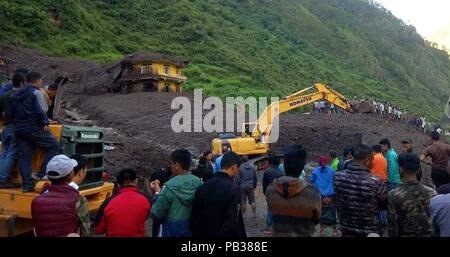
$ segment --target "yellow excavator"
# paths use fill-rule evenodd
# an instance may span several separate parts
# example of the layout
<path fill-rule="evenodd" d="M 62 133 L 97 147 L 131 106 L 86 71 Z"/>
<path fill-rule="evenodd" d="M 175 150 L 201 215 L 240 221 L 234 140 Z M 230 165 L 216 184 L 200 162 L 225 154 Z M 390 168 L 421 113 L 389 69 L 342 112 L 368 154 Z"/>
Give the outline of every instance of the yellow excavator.
<path fill-rule="evenodd" d="M 233 151 L 240 155 L 245 155 L 253 157 L 264 155 L 269 152 L 270 137 L 272 129 L 272 124 L 275 118 L 280 114 L 315 102 L 323 100 L 335 105 L 335 106 L 348 112 L 353 112 L 352 107 L 349 101 L 341 94 L 324 84 L 318 83 L 313 86 L 302 90 L 283 98 L 279 101 L 271 103 L 264 111 L 255 123 L 246 123 L 242 124 L 242 133 L 240 137 L 233 134 L 227 134 L 221 135 L 217 138 L 213 139 L 212 144 L 212 151 L 214 155 L 219 155 L 225 147 L 229 150 Z"/>
<path fill-rule="evenodd" d="M 61 153 L 69 156 L 75 154 L 80 154 L 86 157 L 88 161 L 88 168 L 86 177 L 84 181 L 80 186 L 80 194 L 87 198 L 90 212 L 96 212 L 105 199 L 112 195 L 114 186 L 113 184 L 105 181 L 104 176 L 105 169 L 104 162 L 104 150 L 105 138 L 102 130 L 98 128 L 73 126 L 55 124 L 49 126 L 50 131 L 60 143 L 62 149 Z M 21 188 L 15 189 L 0 189 L 0 237 L 15 236 L 25 234 L 33 230 L 33 225 L 31 221 L 31 201 L 38 195 L 51 183 L 47 181 L 41 181 L 37 183 L 33 192 L 23 193 Z M 36 149 L 33 158 L 32 165 L 33 171 L 39 170 L 44 158 L 44 151 Z M 18 165 L 16 165 L 12 171 L 11 178 L 13 183 L 21 183 L 21 179 Z"/>
<path fill-rule="evenodd" d="M 89 127 L 73 126 L 57 124 L 51 124 L 48 129 L 60 143 L 61 147 L 61 153 L 70 156 L 74 154 L 80 154 L 87 158 L 87 173 L 84 181 L 79 188 L 81 195 L 85 196 L 88 201 L 89 212 L 93 213 L 96 212 L 104 201 L 113 194 L 114 184 L 107 181 L 104 160 L 105 137 L 102 129 L 94 127 Z M 35 191 L 24 193 L 21 188 L 15 189 L 0 189 L 0 237 L 13 236 L 17 236 L 28 234 L 33 231 L 33 225 L 31 219 L 31 203 L 35 197 L 39 195 L 51 183 L 47 181 L 40 181 L 36 183 Z M 44 152 L 39 149 L 35 149 L 32 162 L 32 170 L 35 172 L 39 170 L 44 159 Z M 60 105 L 62 86 L 69 79 L 65 79 L 60 82 L 60 88 L 56 97 L 54 114 L 57 116 Z M 11 180 L 15 183 L 22 183 L 18 165 L 16 164 L 11 173 Z M 2 145 L 0 139 L 0 153 Z M 0 124 L 0 132 L 2 125 L 4 124 Z"/>

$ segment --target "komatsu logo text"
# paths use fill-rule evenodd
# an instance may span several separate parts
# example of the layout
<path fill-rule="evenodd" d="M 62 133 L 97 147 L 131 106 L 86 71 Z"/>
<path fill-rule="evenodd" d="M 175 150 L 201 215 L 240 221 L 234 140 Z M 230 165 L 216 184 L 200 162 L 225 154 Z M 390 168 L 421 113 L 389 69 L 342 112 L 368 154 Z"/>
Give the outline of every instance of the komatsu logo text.
<path fill-rule="evenodd" d="M 310 97 L 306 97 L 304 98 L 303 98 L 297 101 L 290 103 L 291 108 L 293 106 L 294 106 L 307 102 L 312 100 L 312 98 Z"/>

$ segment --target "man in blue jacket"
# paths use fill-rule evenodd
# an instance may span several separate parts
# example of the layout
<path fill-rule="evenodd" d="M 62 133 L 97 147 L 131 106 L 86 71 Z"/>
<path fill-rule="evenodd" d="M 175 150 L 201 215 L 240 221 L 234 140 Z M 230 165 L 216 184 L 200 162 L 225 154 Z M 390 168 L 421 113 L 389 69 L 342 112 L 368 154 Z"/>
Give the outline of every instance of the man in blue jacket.
<path fill-rule="evenodd" d="M 19 152 L 19 159 L 21 174 L 23 181 L 22 188 L 24 192 L 29 192 L 33 190 L 34 186 L 32 180 L 32 165 L 31 161 L 35 147 L 40 147 L 45 153 L 45 157 L 41 169 L 37 175 L 37 179 L 42 179 L 45 175 L 46 166 L 50 159 L 59 153 L 60 149 L 60 145 L 49 131 L 48 127 L 49 121 L 47 117 L 44 105 L 46 105 L 45 99 L 39 89 L 42 87 L 42 75 L 38 72 L 32 71 L 27 76 L 27 85 L 22 89 L 14 93 L 11 98 L 12 104 L 12 119 L 14 120 L 16 140 Z"/>
<path fill-rule="evenodd" d="M 11 90 L 13 89 L 13 83 L 12 81 L 9 83 L 7 83 L 1 87 L 0 88 L 0 96 L 4 95 L 5 94 Z M 14 75 L 19 74 L 24 75 L 22 76 L 27 76 L 29 72 L 27 69 L 23 68 L 18 68 L 14 73 Z"/>
<path fill-rule="evenodd" d="M 10 180 L 11 169 L 12 169 L 18 158 L 18 152 L 15 138 L 15 134 L 14 123 L 11 117 L 11 103 L 10 99 L 12 94 L 20 89 L 24 85 L 26 80 L 25 76 L 20 73 L 15 73 L 12 79 L 13 85 L 13 89 L 12 89 L 0 97 L 0 115 L 3 122 L 3 127 L 1 143 L 2 145 L 2 150 L 0 166 L 0 188 L 18 188 L 22 185 L 13 183 Z"/>

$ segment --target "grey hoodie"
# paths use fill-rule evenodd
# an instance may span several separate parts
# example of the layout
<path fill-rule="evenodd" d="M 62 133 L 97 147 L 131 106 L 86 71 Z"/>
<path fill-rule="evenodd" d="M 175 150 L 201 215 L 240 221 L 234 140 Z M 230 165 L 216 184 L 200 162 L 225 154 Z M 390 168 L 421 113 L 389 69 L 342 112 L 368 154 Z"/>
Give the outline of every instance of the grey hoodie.
<path fill-rule="evenodd" d="M 240 171 L 236 178 L 236 182 L 241 189 L 252 189 L 256 188 L 257 184 L 257 179 L 256 168 L 249 162 L 244 162 L 240 167 Z"/>

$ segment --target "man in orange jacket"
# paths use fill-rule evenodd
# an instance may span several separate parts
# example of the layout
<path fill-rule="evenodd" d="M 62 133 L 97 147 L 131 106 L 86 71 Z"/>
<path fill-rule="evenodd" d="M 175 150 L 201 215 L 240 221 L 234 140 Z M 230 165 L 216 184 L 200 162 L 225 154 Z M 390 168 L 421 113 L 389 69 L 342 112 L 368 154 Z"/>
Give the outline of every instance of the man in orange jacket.
<path fill-rule="evenodd" d="M 383 182 L 387 182 L 387 161 L 385 157 L 383 156 L 382 152 L 381 145 L 373 145 L 372 148 L 374 159 L 372 165 L 371 172 L 372 174 L 381 178 Z"/>
<path fill-rule="evenodd" d="M 383 154 L 382 155 L 382 150 L 381 145 L 373 145 L 372 148 L 374 159 L 372 163 L 371 173 L 376 176 L 380 177 L 384 184 L 385 183 L 386 183 L 388 179 L 388 173 L 387 168 L 388 166 L 387 161 Z M 380 206 L 380 217 L 383 224 L 386 225 L 387 223 L 387 206 Z"/>

